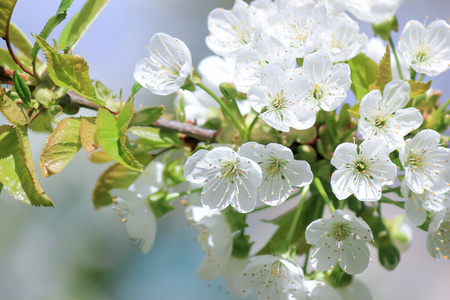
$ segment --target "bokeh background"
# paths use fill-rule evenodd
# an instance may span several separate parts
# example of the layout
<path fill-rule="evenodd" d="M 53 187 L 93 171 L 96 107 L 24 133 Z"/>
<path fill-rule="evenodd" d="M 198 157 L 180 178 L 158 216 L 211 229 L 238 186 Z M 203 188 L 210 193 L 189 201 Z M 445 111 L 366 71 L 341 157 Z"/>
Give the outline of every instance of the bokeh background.
<path fill-rule="evenodd" d="M 197 279 L 195 271 L 204 255 L 195 240 L 196 232 L 187 225 L 181 207 L 158 222 L 158 232 L 155 244 L 148 254 L 144 255 L 132 245 L 120 219 L 110 207 L 94 211 L 90 196 L 97 177 L 107 166 L 90 164 L 82 150 L 61 174 L 45 179 L 39 178 L 41 184 L 55 203 L 57 209 L 29 207 L 13 199 L 4 191 L 0 196 L 0 299 L 173 299 L 189 300 L 216 299 L 233 299 L 221 282 L 207 283 Z M 204 39 L 207 35 L 207 14 L 216 7 L 232 8 L 232 0 L 112 0 L 78 45 L 75 52 L 80 54 L 89 62 L 91 78 L 99 79 L 117 94 L 122 87 L 126 96 L 134 82 L 133 75 L 134 65 L 146 55 L 146 45 L 154 33 L 164 32 L 184 40 L 192 52 L 195 67 L 203 57 L 212 54 L 205 45 Z M 369 286 L 375 299 L 450 299 L 450 264 L 446 261 L 436 262 L 427 254 L 425 245 L 426 233 L 414 228 L 414 239 L 412 245 L 401 257 L 401 262 L 393 272 L 385 270 L 375 261 L 359 278 Z M 31 39 L 31 33 L 37 34 L 56 11 L 60 0 L 18 0 L 12 19 Z M 416 19 L 422 22 L 428 15 L 431 21 L 437 17 L 448 20 L 450 13 L 450 0 L 405 0 L 397 15 L 401 31 L 406 21 Z M 270 219 L 296 203 L 286 203 L 284 207 L 253 214 L 249 218 L 252 225 L 249 231 L 256 241 L 255 248 L 261 247 L 276 228 L 259 220 L 263 218 Z M 144 89 L 137 95 L 137 102 L 143 104 L 172 104 L 173 97 L 157 97 Z M 42 134 L 33 134 L 31 142 L 36 165 L 46 136 Z M 449 71 L 434 80 L 433 88 L 444 90 L 444 99 L 448 98 Z M 85 0 L 75 0 L 68 12 L 68 21 L 82 6 Z M 67 20 L 54 30 L 50 38 L 58 38 Z M 371 37 L 370 24 L 360 23 L 361 29 Z M 401 212 L 394 209 L 384 209 L 391 216 Z M 82 115 L 90 115 L 90 111 L 81 111 Z M 372 256 L 376 258 L 376 252 L 372 247 Z M 394 34 L 394 40 L 398 40 L 398 34 Z"/>

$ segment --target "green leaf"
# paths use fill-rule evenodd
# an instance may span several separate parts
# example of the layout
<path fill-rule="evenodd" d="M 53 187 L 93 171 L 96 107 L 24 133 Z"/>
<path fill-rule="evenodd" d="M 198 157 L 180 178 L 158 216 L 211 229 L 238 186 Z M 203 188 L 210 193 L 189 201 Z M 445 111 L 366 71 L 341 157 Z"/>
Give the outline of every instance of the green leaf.
<path fill-rule="evenodd" d="M 28 123 L 28 116 L 25 110 L 14 101 L 5 93 L 4 93 L 2 89 L 0 89 L 0 110 L 5 117 L 11 124 L 16 125 L 24 125 Z"/>
<path fill-rule="evenodd" d="M 27 131 L 25 126 L 19 125 L 14 128 L 7 126 L 0 127 L 0 180 L 10 194 L 17 199 L 28 204 L 38 206 L 54 206 L 50 199 L 46 194 L 38 183 L 31 155 Z"/>
<path fill-rule="evenodd" d="M 420 82 L 420 83 L 411 79 L 407 81 L 410 84 L 411 88 L 410 98 L 413 98 L 418 96 L 424 93 L 430 89 L 432 81 L 431 80 L 425 83 L 426 82 Z"/>
<path fill-rule="evenodd" d="M 82 147 L 88 153 L 89 153 L 99 148 L 99 146 L 96 135 L 97 128 L 96 121 L 94 117 L 89 117 L 87 118 L 82 118 L 81 121 L 80 131 Z"/>
<path fill-rule="evenodd" d="M 360 103 L 358 103 L 354 104 L 351 108 L 352 109 L 348 109 L 348 112 L 354 116 L 355 118 L 359 119 L 360 117 Z"/>
<path fill-rule="evenodd" d="M 113 203 L 112 198 L 109 191 L 116 188 L 128 189 L 131 184 L 141 175 L 141 172 L 135 171 L 130 169 L 119 163 L 115 163 L 103 172 L 98 179 L 92 195 L 95 209 L 109 205 Z M 152 155 L 145 154 L 137 156 L 139 162 L 146 166 L 156 157 Z M 94 152 L 93 155 L 98 152 Z"/>
<path fill-rule="evenodd" d="M 5 39 L 8 35 L 10 21 L 12 13 L 16 4 L 17 0 L 2 0 L 0 3 L 0 37 Z"/>
<path fill-rule="evenodd" d="M 92 85 L 89 73 L 89 67 L 84 59 L 76 56 L 59 54 L 42 38 L 35 35 L 37 42 L 44 52 L 48 65 L 48 71 L 51 78 L 56 85 L 68 88 L 94 103 L 101 106 L 105 106 L 105 102 L 96 97 L 94 88 Z"/>
<path fill-rule="evenodd" d="M 97 150 L 99 151 L 92 152 L 88 158 L 92 163 L 101 164 L 109 162 L 113 162 L 114 160 L 108 153 L 102 150 Z"/>
<path fill-rule="evenodd" d="M 133 142 L 143 145 L 148 146 L 155 149 L 161 149 L 168 148 L 174 146 L 173 142 L 169 140 L 165 140 L 161 138 L 160 133 L 160 129 L 156 128 L 148 127 L 132 127 L 127 130 L 134 135 L 135 135 L 141 138 Z"/>
<path fill-rule="evenodd" d="M 5 67 L 3 68 L 11 69 L 17 71 L 21 70 L 20 68 L 12 58 L 10 54 L 7 50 L 0 48 L 0 66 Z"/>
<path fill-rule="evenodd" d="M 131 101 L 139 90 L 143 87 L 142 86 L 140 83 L 136 82 L 135 82 L 132 87 L 132 92 L 127 102 Z"/>
<path fill-rule="evenodd" d="M 150 107 L 143 109 L 138 112 L 136 112 L 131 120 L 130 125 L 131 126 L 146 126 L 150 125 L 160 118 L 163 114 L 165 110 L 164 106 L 161 106 L 157 107 Z"/>
<path fill-rule="evenodd" d="M 102 148 L 105 151 L 118 162 L 131 169 L 138 171 L 142 171 L 142 167 L 139 163 L 133 156 L 128 148 L 128 142 L 126 132 L 129 123 L 133 114 L 133 104 L 131 103 L 126 104 L 116 120 L 112 114 L 105 109 L 100 109 L 97 116 L 97 137 L 99 144 Z"/>
<path fill-rule="evenodd" d="M 44 177 L 48 177 L 61 172 L 64 168 L 78 152 L 81 148 L 80 127 L 81 122 L 80 118 L 66 118 L 61 120 L 53 133 L 48 138 L 44 146 L 40 159 L 40 166 L 41 172 Z"/>
<path fill-rule="evenodd" d="M 13 22 L 10 22 L 9 35 L 9 37 L 11 42 L 19 51 L 18 55 L 22 54 L 23 55 L 31 62 L 32 58 L 31 55 L 32 45 L 31 43 L 21 29 L 16 26 Z"/>
<path fill-rule="evenodd" d="M 67 15 L 66 11 L 70 6 L 72 4 L 73 0 L 62 0 L 56 14 L 50 18 L 44 27 L 39 35 L 41 37 L 45 40 L 47 39 L 47 38 L 56 26 L 60 24 L 66 17 Z M 31 56 L 32 54 L 33 59 L 37 56 L 40 46 L 38 43 L 35 43 L 32 52 Z"/>
<path fill-rule="evenodd" d="M 52 121 L 53 117 L 48 109 L 43 109 L 32 121 L 29 125 L 29 129 L 34 130 L 32 131 L 39 132 L 50 133 L 54 130 Z"/>
<path fill-rule="evenodd" d="M 348 63 L 351 69 L 351 78 L 353 83 L 351 88 L 355 95 L 359 102 L 369 91 L 369 86 L 377 80 L 378 72 L 378 65 L 371 59 L 362 53 L 348 61 Z"/>
<path fill-rule="evenodd" d="M 387 40 L 389 40 L 391 31 L 398 31 L 398 22 L 396 16 L 393 16 L 392 19 L 391 19 L 379 24 L 372 23 L 372 28 L 376 37 L 378 34 L 382 39 Z"/>
<path fill-rule="evenodd" d="M 74 49 L 79 41 L 89 28 L 104 8 L 109 1 L 110 0 L 87 0 L 82 8 L 69 22 L 64 29 L 60 36 L 59 42 L 61 50 L 67 47 Z"/>
<path fill-rule="evenodd" d="M 369 91 L 377 89 L 383 92 L 384 90 L 385 85 L 391 81 L 392 81 L 391 59 L 391 55 L 390 51 L 389 44 L 387 44 L 386 49 L 386 51 L 379 64 L 379 70 L 377 80 L 375 83 L 369 86 Z"/>
<path fill-rule="evenodd" d="M 13 80 L 16 92 L 24 103 L 29 106 L 31 103 L 31 93 L 24 79 L 19 75 L 17 71 L 15 71 L 13 75 Z"/>

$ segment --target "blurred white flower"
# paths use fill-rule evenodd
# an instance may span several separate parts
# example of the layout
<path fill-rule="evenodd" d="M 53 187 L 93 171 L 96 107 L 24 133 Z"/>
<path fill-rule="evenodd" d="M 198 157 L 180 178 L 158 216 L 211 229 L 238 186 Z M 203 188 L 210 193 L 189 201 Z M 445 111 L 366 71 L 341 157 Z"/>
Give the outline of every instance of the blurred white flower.
<path fill-rule="evenodd" d="M 405 62 L 407 66 L 419 73 L 423 73 L 430 76 L 436 76 L 450 68 L 450 40 L 449 36 L 450 30 L 450 26 L 443 20 L 437 20 L 426 26 L 416 20 L 411 20 L 405 27 L 400 38 L 398 50 L 400 56 Z"/>
<path fill-rule="evenodd" d="M 301 69 L 303 74 L 307 76 L 309 81 L 308 94 L 305 100 L 305 102 L 308 108 L 315 113 L 322 109 L 326 111 L 333 111 L 347 98 L 347 92 L 351 85 L 350 68 L 347 64 L 333 64 L 331 59 L 329 53 L 324 50 L 320 50 L 312 54 L 308 55 L 304 58 L 303 66 Z"/>
<path fill-rule="evenodd" d="M 255 8 L 251 7 L 242 0 L 237 0 L 231 10 L 226 10 L 222 8 L 215 9 L 208 15 L 208 27 L 210 34 L 206 39 L 206 44 L 212 51 L 218 55 L 232 57 L 236 56 L 241 50 L 253 47 L 256 43 L 261 34 L 263 26 L 264 20 L 262 16 Z"/>
<path fill-rule="evenodd" d="M 404 180 L 407 186 L 416 194 L 422 194 L 426 190 L 436 193 L 443 193 L 450 190 L 450 151 L 448 148 L 440 147 L 440 134 L 433 130 L 427 129 L 421 131 L 411 139 L 406 140 L 402 147 L 399 150 L 399 158 L 405 170 L 405 176 Z"/>
<path fill-rule="evenodd" d="M 299 160 L 295 160 L 292 152 L 289 148 L 279 144 L 273 143 L 266 145 L 262 145 L 255 142 L 248 142 L 240 147 L 239 152 L 242 155 L 251 159 L 259 164 L 262 170 L 262 183 L 258 189 L 259 198 L 267 205 L 275 206 L 283 203 L 288 198 L 290 194 L 294 192 L 293 187 L 301 187 L 310 184 L 313 178 L 313 174 L 309 165 L 306 161 Z"/>
<path fill-rule="evenodd" d="M 362 21 L 367 22 L 378 24 L 387 21 L 391 20 L 395 15 L 403 0 L 347 0 L 347 9 L 358 19 Z"/>
<path fill-rule="evenodd" d="M 304 4 L 304 5 L 292 7 L 291 6 L 268 17 L 267 23 L 266 34 L 269 35 L 276 36 L 285 46 L 294 50 L 295 57 L 299 58 L 311 53 L 317 49 L 317 43 L 316 36 L 323 26 L 327 17 L 327 12 L 325 7 L 312 4 Z"/>
<path fill-rule="evenodd" d="M 251 261 L 240 275 L 239 279 L 247 289 L 254 289 L 256 295 L 259 300 L 267 299 L 276 300 L 291 300 L 295 299 L 300 300 L 307 299 L 307 288 L 306 290 L 303 274 L 303 270 L 295 264 L 279 257 L 268 255 L 251 257 Z"/>
<path fill-rule="evenodd" d="M 307 289 L 308 289 L 308 300 L 343 300 L 333 287 L 323 282 L 315 280 L 307 280 L 309 281 L 305 281 Z"/>
<path fill-rule="evenodd" d="M 343 12 L 346 10 L 346 0 L 315 0 L 315 2 L 324 6 L 327 8 L 327 11 L 329 15 L 334 16 Z"/>
<path fill-rule="evenodd" d="M 340 295 L 344 300 L 356 299 L 361 300 L 371 300 L 373 299 L 369 288 L 362 281 L 355 277 L 354 276 L 351 282 L 351 283 L 343 287 L 338 287 L 335 289 Z"/>
<path fill-rule="evenodd" d="M 192 59 L 191 54 L 185 43 L 164 33 L 157 33 L 152 38 L 149 44 L 148 49 L 150 54 L 149 58 L 145 58 L 136 65 L 134 76 L 135 80 L 155 94 L 160 95 L 168 95 L 177 92 L 192 73 Z"/>
<path fill-rule="evenodd" d="M 217 147 L 210 151 L 204 150 L 200 150 L 193 154 L 187 161 L 184 168 L 184 173 L 187 181 L 194 183 L 206 183 L 201 194 L 202 205 L 214 211 L 222 210 L 230 205 L 238 211 L 242 213 L 252 211 L 256 205 L 257 189 L 261 183 L 262 173 L 261 168 L 255 162 L 248 158 L 241 156 L 230 148 L 224 147 Z"/>
<path fill-rule="evenodd" d="M 368 39 L 365 33 L 360 33 L 359 25 L 346 14 L 342 13 L 332 18 L 327 18 L 327 22 L 320 34 L 320 48 L 324 49 L 328 51 L 332 62 L 338 62 L 347 61 L 359 54 L 366 44 Z"/>
<path fill-rule="evenodd" d="M 331 269 L 338 263 L 342 270 L 347 273 L 352 275 L 360 273 L 366 269 L 370 260 L 370 252 L 367 243 L 373 241 L 373 235 L 371 230 L 367 223 L 339 209 L 334 211 L 330 219 L 319 219 L 309 224 L 306 230 L 305 236 L 308 243 L 313 245 L 313 252 L 310 257 L 313 268 L 320 271 L 326 271 Z"/>
<path fill-rule="evenodd" d="M 427 248 L 432 257 L 439 261 L 441 254 L 444 259 L 450 259 L 450 212 L 443 212 L 443 211 L 436 214 L 433 218 L 428 228 L 427 243 Z"/>
<path fill-rule="evenodd" d="M 427 211 L 431 212 L 450 211 L 450 192 L 448 192 L 441 194 L 436 193 L 425 190 L 424 193 L 420 194 L 415 193 L 409 189 L 405 181 L 402 182 L 401 190 L 402 194 L 405 199 L 405 210 L 406 214 L 411 221 L 417 226 L 421 225 L 425 222 L 427 215 Z"/>
<path fill-rule="evenodd" d="M 241 51 L 237 58 L 236 67 L 236 75 L 234 79 L 234 83 L 238 91 L 245 93 L 247 93 L 251 85 L 260 81 L 261 72 L 265 69 L 267 65 L 274 62 L 278 62 L 282 64 L 285 72 L 292 71 L 296 66 L 296 62 L 295 57 L 290 49 L 286 48 L 277 38 L 270 36 L 264 36 L 259 39 L 255 48 Z"/>
<path fill-rule="evenodd" d="M 361 143 L 358 152 L 356 143 L 344 143 L 339 145 L 335 151 L 330 163 L 338 169 L 332 175 L 331 180 L 331 184 L 333 192 L 338 199 L 342 200 L 353 194 L 358 200 L 365 201 L 376 201 L 380 199 L 382 194 L 382 185 L 393 185 L 397 172 L 397 166 L 389 159 L 389 147 L 382 138 L 374 137 L 366 140 Z"/>
<path fill-rule="evenodd" d="M 373 90 L 364 96 L 360 105 L 360 118 L 358 126 L 358 130 L 365 139 L 375 136 L 381 137 L 388 144 L 391 151 L 395 150 L 403 145 L 405 136 L 412 131 L 417 129 L 423 123 L 423 117 L 419 109 L 413 107 L 403 108 L 409 101 L 410 87 L 409 83 L 405 81 L 396 80 L 390 82 L 385 86 L 383 94 L 378 90 Z"/>
<path fill-rule="evenodd" d="M 301 69 L 296 69 L 291 73 L 286 73 L 280 63 L 270 63 L 264 70 L 261 75 L 261 82 L 253 84 L 248 91 L 248 99 L 251 105 L 256 112 L 260 113 L 261 118 L 270 126 L 280 131 L 288 132 L 291 127 L 300 130 L 309 128 L 314 125 L 315 119 L 315 112 L 306 108 L 304 100 L 308 93 L 309 87 L 309 82 L 306 76 L 300 75 Z"/>

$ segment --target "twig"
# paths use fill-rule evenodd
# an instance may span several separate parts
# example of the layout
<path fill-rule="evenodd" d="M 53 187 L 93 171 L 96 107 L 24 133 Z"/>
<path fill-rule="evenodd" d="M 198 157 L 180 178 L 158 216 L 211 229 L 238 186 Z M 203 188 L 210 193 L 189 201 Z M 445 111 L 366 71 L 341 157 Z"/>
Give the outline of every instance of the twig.
<path fill-rule="evenodd" d="M 7 47 L 10 54 L 13 59 L 16 63 L 23 71 L 32 76 L 34 76 L 34 74 L 27 69 L 22 64 L 18 58 L 16 56 L 13 51 L 9 38 L 9 33 L 7 33 L 7 36 L 3 38 L 6 42 Z"/>

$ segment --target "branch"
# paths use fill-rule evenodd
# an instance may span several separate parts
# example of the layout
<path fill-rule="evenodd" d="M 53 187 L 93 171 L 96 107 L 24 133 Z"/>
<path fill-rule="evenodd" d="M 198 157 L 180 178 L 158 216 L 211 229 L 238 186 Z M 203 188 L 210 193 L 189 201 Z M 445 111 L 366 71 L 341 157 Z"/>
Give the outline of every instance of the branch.
<path fill-rule="evenodd" d="M 149 125 L 149 126 L 183 134 L 201 141 L 207 141 L 212 142 L 215 140 L 216 130 L 207 129 L 194 125 L 180 122 L 163 118 L 161 118 Z M 71 105 L 75 106 L 82 107 L 93 110 L 97 110 L 101 107 L 93 103 L 76 93 L 70 90 L 59 100 L 60 104 L 67 105 Z"/>
<path fill-rule="evenodd" d="M 23 71 L 32 76 L 34 76 L 34 74 L 27 69 L 25 67 L 15 55 L 12 48 L 9 37 L 9 32 L 5 38 L 3 38 L 6 42 L 7 47 L 10 54 L 13 59 L 16 63 Z"/>

